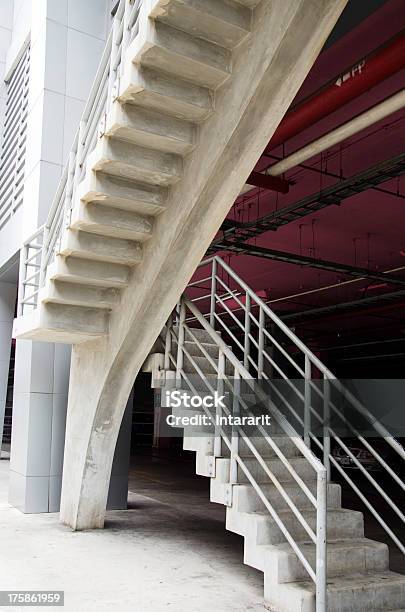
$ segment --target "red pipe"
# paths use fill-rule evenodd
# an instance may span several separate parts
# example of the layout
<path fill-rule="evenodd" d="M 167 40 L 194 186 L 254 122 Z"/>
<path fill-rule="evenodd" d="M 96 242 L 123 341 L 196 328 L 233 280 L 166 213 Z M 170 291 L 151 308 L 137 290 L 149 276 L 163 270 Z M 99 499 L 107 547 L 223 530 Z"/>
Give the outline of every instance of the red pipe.
<path fill-rule="evenodd" d="M 359 61 L 339 75 L 330 83 L 309 98 L 300 103 L 289 112 L 279 126 L 266 149 L 265 153 L 291 138 L 344 105 L 367 91 L 376 85 L 405 67 L 405 29 L 387 43 Z"/>

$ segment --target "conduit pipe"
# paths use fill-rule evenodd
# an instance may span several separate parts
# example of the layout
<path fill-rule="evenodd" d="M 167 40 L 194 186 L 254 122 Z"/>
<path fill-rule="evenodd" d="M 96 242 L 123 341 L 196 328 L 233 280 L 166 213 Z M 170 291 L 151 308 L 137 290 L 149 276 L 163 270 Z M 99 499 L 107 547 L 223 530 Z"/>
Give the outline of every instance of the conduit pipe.
<path fill-rule="evenodd" d="M 375 106 L 358 115 L 358 116 L 305 146 L 272 166 L 265 172 L 271 176 L 279 176 L 294 167 L 306 161 L 316 155 L 326 150 L 394 113 L 401 109 L 405 106 L 405 88 Z"/>
<path fill-rule="evenodd" d="M 291 138 L 369 90 L 405 67 L 405 31 L 402 31 L 388 42 L 352 65 L 315 93 L 291 109 L 280 124 L 266 149 L 267 152 Z"/>

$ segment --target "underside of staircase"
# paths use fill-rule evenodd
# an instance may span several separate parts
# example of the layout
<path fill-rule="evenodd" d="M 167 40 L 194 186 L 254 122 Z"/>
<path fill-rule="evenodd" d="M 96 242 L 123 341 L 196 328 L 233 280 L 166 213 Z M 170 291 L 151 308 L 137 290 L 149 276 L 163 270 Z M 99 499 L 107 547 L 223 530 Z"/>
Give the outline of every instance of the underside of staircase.
<path fill-rule="evenodd" d="M 183 180 L 186 157 L 198 153 L 200 127 L 215 111 L 215 91 L 232 77 L 232 50 L 251 35 L 252 11 L 259 0 L 176 0 L 152 2 L 147 0 L 144 11 L 149 6 L 148 20 L 140 25 L 142 30 L 129 47 L 117 97 L 106 117 L 96 146 L 87 159 L 85 175 L 76 192 L 69 221 L 54 262 L 48 267 L 45 283 L 39 294 L 39 309 L 16 320 L 14 329 L 16 337 L 72 343 L 85 342 L 108 334 L 110 311 L 120 308 L 121 296 L 128 284 L 134 269 L 143 260 L 145 244 L 153 234 L 157 217 L 165 213 L 170 189 Z"/>
<path fill-rule="evenodd" d="M 215 433 L 212 427 L 176 424 L 183 430 L 183 449 L 196 453 L 196 474 L 210 478 L 210 501 L 226 505 L 226 528 L 244 538 L 244 563 L 264 573 L 264 598 L 274 612 L 314 612 L 316 608 L 315 585 L 299 559 L 242 469 L 238 468 L 237 483 L 230 485 L 230 450 L 222 441 L 221 456 L 214 456 Z M 331 482 L 328 486 L 327 536 L 327 611 L 332 612 L 384 612 L 405 610 L 405 576 L 390 571 L 388 545 L 364 537 L 364 520 L 362 512 L 341 508 L 341 485 Z M 276 487 L 259 465 L 247 443 L 241 438 L 238 453 L 265 493 L 267 499 L 275 510 L 311 565 L 315 570 L 316 552 L 314 544 Z M 312 529 L 316 528 L 317 512 L 264 437 L 252 437 L 250 440 Z M 278 447 L 311 491 L 316 493 L 316 478 L 313 470 L 289 436 L 274 422 L 271 430 Z M 198 365 L 205 379 L 214 378 L 212 366 L 195 342 L 188 338 L 186 351 Z M 186 359 L 183 364 L 184 374 L 180 391 L 189 396 L 193 395 L 184 378 L 190 379 L 195 387 L 206 388 L 202 378 L 199 386 L 195 367 Z M 211 335 L 202 329 L 192 329 L 193 333 L 213 360 L 218 360 L 218 346 L 213 343 Z M 161 387 L 162 405 L 166 405 L 165 392 L 172 389 L 176 371 L 166 372 L 161 385 L 155 371 L 156 386 Z M 201 416 L 204 409 L 183 407 L 170 409 L 175 417 Z M 174 343 L 174 355 L 178 346 Z"/>

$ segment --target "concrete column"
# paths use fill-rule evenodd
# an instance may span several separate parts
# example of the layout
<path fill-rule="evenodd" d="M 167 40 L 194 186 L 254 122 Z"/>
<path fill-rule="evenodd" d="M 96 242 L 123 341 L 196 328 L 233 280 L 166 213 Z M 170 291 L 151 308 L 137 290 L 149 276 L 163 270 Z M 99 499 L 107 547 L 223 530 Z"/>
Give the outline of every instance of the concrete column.
<path fill-rule="evenodd" d="M 7 387 L 9 368 L 12 334 L 12 327 L 14 316 L 15 305 L 17 289 L 16 285 L 12 283 L 0 282 L 0 457 L 3 433 Z"/>

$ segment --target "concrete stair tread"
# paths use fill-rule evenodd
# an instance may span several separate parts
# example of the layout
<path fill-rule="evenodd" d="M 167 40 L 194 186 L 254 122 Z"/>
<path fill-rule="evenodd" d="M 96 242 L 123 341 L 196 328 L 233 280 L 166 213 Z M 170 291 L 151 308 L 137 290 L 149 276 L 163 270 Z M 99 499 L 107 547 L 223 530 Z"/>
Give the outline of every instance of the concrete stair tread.
<path fill-rule="evenodd" d="M 405 575 L 399 574 L 388 570 L 383 572 L 376 572 L 370 571 L 354 573 L 343 576 L 339 576 L 332 578 L 328 578 L 327 585 L 328 593 L 343 591 L 354 591 L 360 593 L 367 589 L 373 589 L 381 587 L 385 588 L 390 585 L 395 586 L 399 585 L 404 587 L 405 594 Z M 316 587 L 313 581 L 309 579 L 305 581 L 301 581 L 284 584 L 283 587 L 294 589 L 303 589 L 310 593 L 315 593 Z M 380 612 L 386 612 L 388 608 L 384 608 Z M 371 608 L 375 612 L 379 608 Z"/>
<path fill-rule="evenodd" d="M 213 112 L 213 98 L 209 89 L 178 78 L 173 75 L 168 75 L 148 67 L 136 65 L 131 62 L 130 69 L 123 77 L 119 99 L 132 104 L 136 107 L 144 107 L 170 115 L 180 119 L 191 121 L 195 123 L 200 123 L 207 119 Z"/>
<path fill-rule="evenodd" d="M 101 171 L 107 174 L 128 180 L 139 182 L 149 185 L 167 187 L 176 183 L 182 178 L 183 164 L 182 158 L 178 155 L 139 146 L 122 140 L 102 138 L 88 158 L 88 171 Z"/>
<path fill-rule="evenodd" d="M 118 289 L 84 285 L 57 280 L 48 280 L 45 286 L 40 293 L 40 299 L 45 303 L 63 304 L 101 309 L 111 309 L 119 304 L 120 293 Z"/>
<path fill-rule="evenodd" d="M 127 286 L 129 277 L 129 268 L 123 265 L 90 260 L 73 257 L 63 257 L 60 254 L 48 269 L 48 280 L 55 280 L 79 284 L 79 285 L 121 289 Z"/>
<path fill-rule="evenodd" d="M 121 139 L 143 147 L 154 149 L 168 153 L 174 153 L 180 155 L 188 155 L 196 146 L 195 128 L 192 123 L 166 115 L 159 111 L 143 107 L 137 107 L 131 104 L 121 104 L 117 101 L 113 106 L 108 116 L 105 132 L 108 137 Z"/>
<path fill-rule="evenodd" d="M 79 200 L 73 208 L 70 226 L 72 228 L 104 236 L 120 238 L 139 242 L 143 242 L 151 237 L 153 229 L 153 219 L 132 211 L 124 210 L 111 207 L 105 204 L 91 203 L 86 204 Z"/>
<path fill-rule="evenodd" d="M 156 8 L 155 13 L 158 19 L 193 35 L 229 48 L 237 46 L 250 31 L 251 13 L 249 9 L 231 1 L 225 2 L 221 0 L 183 0 L 173 0 L 169 4 L 163 3 Z"/>
<path fill-rule="evenodd" d="M 198 38 L 161 22 L 155 21 L 150 27 L 147 41 L 135 39 L 133 48 L 129 48 L 132 62 L 173 75 L 179 78 L 214 90 L 225 82 L 231 73 L 232 55 L 230 50 L 213 43 Z"/>
<path fill-rule="evenodd" d="M 139 263 L 142 258 L 142 247 L 138 242 L 131 240 L 113 237 L 102 236 L 91 232 L 87 232 L 80 230 L 70 230 L 63 235 L 61 245 L 59 251 L 59 255 L 70 256 L 74 256 L 75 258 L 92 260 L 100 262 L 119 264 L 126 266 L 133 266 Z"/>
<path fill-rule="evenodd" d="M 88 172 L 83 181 L 79 184 L 77 194 L 78 199 L 88 203 L 95 202 L 105 204 L 109 206 L 151 216 L 156 216 L 165 210 L 165 206 L 167 197 L 167 189 L 139 183 L 99 172 Z"/>

